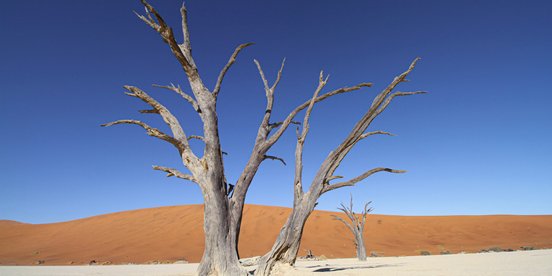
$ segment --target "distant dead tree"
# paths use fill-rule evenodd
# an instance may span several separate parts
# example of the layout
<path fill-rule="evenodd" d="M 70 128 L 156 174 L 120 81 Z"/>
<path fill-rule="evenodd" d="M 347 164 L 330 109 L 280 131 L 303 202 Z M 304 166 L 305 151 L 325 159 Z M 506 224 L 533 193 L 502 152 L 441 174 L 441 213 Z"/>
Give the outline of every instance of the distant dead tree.
<path fill-rule="evenodd" d="M 338 209 L 342 211 L 347 217 L 350 221 L 347 221 L 340 217 L 335 215 L 331 215 L 334 219 L 342 222 L 345 226 L 351 230 L 354 236 L 354 240 L 356 249 L 357 258 L 361 261 L 365 261 L 367 257 L 366 254 L 366 250 L 364 242 L 363 235 L 367 214 L 371 212 L 373 209 L 368 207 L 371 201 L 366 203 L 363 211 L 360 215 L 360 218 L 354 213 L 353 208 L 353 199 L 352 194 L 350 198 L 350 203 L 348 207 L 341 203 Z"/>
<path fill-rule="evenodd" d="M 304 116 L 301 132 L 297 126 L 297 140 L 295 154 L 294 201 L 292 211 L 280 232 L 271 250 L 260 259 L 256 275 L 268 275 L 276 268 L 293 266 L 296 260 L 305 223 L 316 205 L 319 198 L 323 194 L 336 189 L 353 185 L 378 172 L 402 173 L 406 171 L 382 167 L 373 168 L 358 176 L 346 181 L 330 184 L 332 180 L 343 178 L 342 176 L 334 175 L 334 173 L 346 156 L 358 142 L 373 135 L 393 135 L 388 132 L 382 131 L 375 131 L 365 132 L 376 117 L 381 114 L 396 97 L 406 96 L 427 93 L 423 91 L 405 92 L 393 92 L 396 86 L 407 81 L 407 76 L 415 67 L 420 58 L 416 58 L 406 71 L 394 78 L 392 82 L 376 96 L 366 113 L 359 119 L 351 131 L 338 147 L 329 153 L 320 166 L 310 185 L 308 191 L 304 192 L 302 175 L 303 165 L 303 148 L 309 129 L 309 121 L 315 100 L 328 81 L 328 76 L 324 76 L 323 72 L 320 72 L 318 85 Z"/>
<path fill-rule="evenodd" d="M 128 85 L 124 86 L 127 95 L 141 100 L 150 106 L 150 109 L 139 111 L 144 114 L 158 114 L 170 128 L 171 134 L 166 133 L 141 121 L 132 119 L 119 120 L 101 125 L 108 126 L 123 124 L 137 125 L 145 130 L 148 135 L 172 144 L 176 149 L 189 173 L 182 172 L 176 169 L 162 166 L 153 166 L 153 169 L 167 173 L 168 177 L 176 177 L 198 184 L 204 197 L 204 219 L 205 249 L 198 271 L 198 275 L 246 275 L 246 270 L 239 264 L 238 243 L 246 194 L 254 176 L 262 162 L 266 159 L 283 161 L 283 159 L 268 154 L 269 150 L 279 139 L 290 124 L 300 124 L 292 119 L 305 108 L 312 109 L 313 104 L 324 100 L 332 96 L 357 90 L 372 85 L 368 83 L 362 83 L 355 86 L 341 88 L 316 96 L 293 109 L 282 121 L 271 121 L 275 90 L 281 78 L 284 64 L 283 61 L 274 82 L 270 85 L 266 78 L 259 62 L 255 60 L 264 88 L 267 101 L 257 133 L 251 154 L 239 177 L 233 185 L 226 181 L 223 163 L 223 153 L 220 142 L 217 109 L 217 101 L 225 75 L 236 60 L 238 53 L 253 43 L 241 44 L 234 50 L 227 63 L 221 70 L 212 89 L 208 88 L 202 80 L 192 54 L 192 49 L 188 27 L 188 16 L 186 6 L 181 7 L 181 28 L 183 39 L 182 43 L 177 42 L 173 30 L 151 4 L 142 0 L 145 10 L 144 16 L 135 12 L 138 17 L 159 34 L 183 69 L 191 91 L 191 95 L 179 86 L 174 84 L 153 86 L 174 92 L 184 99 L 197 113 L 203 125 L 203 135 L 187 135 L 180 123 L 171 111 L 143 90 L 137 87 Z M 189 143 L 192 138 L 202 141 L 204 145 L 203 154 L 199 156 L 194 153 Z"/>

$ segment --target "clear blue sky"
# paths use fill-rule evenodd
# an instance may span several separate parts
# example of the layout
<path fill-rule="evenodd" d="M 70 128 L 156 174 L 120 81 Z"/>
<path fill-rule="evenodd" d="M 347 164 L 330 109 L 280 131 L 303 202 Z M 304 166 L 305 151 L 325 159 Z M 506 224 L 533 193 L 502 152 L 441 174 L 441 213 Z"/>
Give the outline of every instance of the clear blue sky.
<path fill-rule="evenodd" d="M 427 90 L 431 94 L 397 99 L 371 127 L 396 133 L 397 137 L 377 137 L 361 142 L 341 166 L 338 173 L 351 178 L 377 165 L 409 170 L 405 175 L 378 174 L 351 188 L 345 188 L 322 196 L 318 209 L 332 210 L 352 192 L 357 202 L 372 200 L 376 213 L 410 215 L 505 214 L 552 214 L 552 127 L 551 123 L 552 5 L 549 1 L 339 1 L 236 1 L 187 0 L 194 54 L 204 80 L 210 87 L 236 45 L 246 42 L 257 43 L 243 52 L 225 79 L 218 104 L 222 144 L 229 154 L 225 160 L 229 181 L 234 182 L 249 155 L 265 103 L 264 92 L 252 59 L 259 59 L 271 81 L 283 56 L 287 58 L 283 79 L 277 93 L 273 118 L 281 118 L 313 93 L 320 68 L 331 75 L 328 89 L 370 81 L 376 86 L 358 93 L 338 96 L 315 107 L 305 153 L 305 180 L 310 178 L 328 152 L 336 146 L 370 104 L 373 96 L 417 56 L 424 58 L 400 90 Z M 118 119 L 137 118 L 163 128 L 160 118 L 135 112 L 145 104 L 124 95 L 122 86 L 129 83 L 146 89 L 176 113 L 189 134 L 200 134 L 199 120 L 187 104 L 168 91 L 151 88 L 151 84 L 177 83 L 187 87 L 183 72 L 157 34 L 135 17 L 131 10 L 144 11 L 138 1 L 5 1 L 0 19 L 0 127 L 0 218 L 37 223 L 60 221 L 118 211 L 159 206 L 202 203 L 202 196 L 195 185 L 152 170 L 150 165 L 181 166 L 174 148 L 145 134 L 140 128 L 128 125 L 102 129 L 99 124 Z M 247 203 L 284 206 L 291 206 L 295 134 L 290 130 L 271 152 L 288 160 L 288 166 L 266 160 L 257 175 L 248 196 Z M 151 1 L 178 31 L 180 1 Z"/>

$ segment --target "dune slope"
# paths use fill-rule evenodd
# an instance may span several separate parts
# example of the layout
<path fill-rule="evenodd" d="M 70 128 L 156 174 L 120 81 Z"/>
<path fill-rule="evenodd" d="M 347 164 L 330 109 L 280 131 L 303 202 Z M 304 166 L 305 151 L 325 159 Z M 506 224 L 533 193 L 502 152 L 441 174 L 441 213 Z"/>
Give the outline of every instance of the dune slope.
<path fill-rule="evenodd" d="M 44 224 L 28 224 L 11 221 L 0 221 L 0 265 L 18 264 L 23 265 L 34 264 L 40 259 L 46 264 L 87 264 L 91 261 L 118 263 L 146 263 L 152 261 L 173 261 L 182 259 L 197 263 L 201 258 L 203 247 L 203 205 L 187 205 L 136 210 L 109 214 L 60 223 Z M 446 250 L 453 252 L 476 252 L 484 248 L 496 247 L 517 249 L 521 246 L 531 246 L 537 248 L 552 248 L 552 215 L 534 216 L 512 216 L 504 215 L 482 216 L 403 216 L 369 215 L 365 235 L 368 253 L 374 251 L 386 256 L 419 255 L 421 250 L 436 254 Z M 307 223 L 299 255 L 305 255 L 308 248 L 316 255 L 324 255 L 329 258 L 353 257 L 355 253 L 352 236 L 342 223 L 332 219 L 330 215 L 338 213 L 323 211 L 315 211 Z M 288 208 L 248 205 L 245 210 L 240 247 L 242 257 L 260 255 L 269 250 L 290 211 Z"/>

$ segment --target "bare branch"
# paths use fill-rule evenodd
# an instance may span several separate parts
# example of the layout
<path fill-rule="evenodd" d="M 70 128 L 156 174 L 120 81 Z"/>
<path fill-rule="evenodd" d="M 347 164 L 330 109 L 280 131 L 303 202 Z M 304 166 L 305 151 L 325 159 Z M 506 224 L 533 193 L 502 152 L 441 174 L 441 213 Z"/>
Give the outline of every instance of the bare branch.
<path fill-rule="evenodd" d="M 407 171 L 403 170 L 396 170 L 388 168 L 380 167 L 369 170 L 363 174 L 352 179 L 344 182 L 341 182 L 325 186 L 322 191 L 322 194 L 332 190 L 347 186 L 353 186 L 360 181 L 361 181 L 370 176 L 378 172 L 382 172 L 383 171 L 393 173 L 404 173 Z"/>
<path fill-rule="evenodd" d="M 347 216 L 351 221 L 356 228 L 357 224 L 358 226 L 357 219 L 356 215 L 353 210 L 353 198 L 351 193 L 350 198 L 350 202 L 349 207 L 346 207 L 342 202 L 340 205 L 341 207 L 337 208 L 346 214 Z"/>
<path fill-rule="evenodd" d="M 363 135 L 365 131 L 372 122 L 388 105 L 394 96 L 389 96 L 393 89 L 406 78 L 408 74 L 412 71 L 417 63 L 421 59 L 417 58 L 410 64 L 408 69 L 393 79 L 393 81 L 381 92 L 376 96 L 367 112 L 362 117 L 355 125 L 349 134 L 337 148 L 328 156 L 324 162 L 325 166 L 328 166 L 326 170 L 327 175 L 332 175 L 350 150 L 356 145 Z M 397 95 L 402 95 L 400 91 Z"/>
<path fill-rule="evenodd" d="M 274 129 L 281 126 L 284 123 L 282 122 L 278 122 L 274 123 L 269 123 L 268 126 L 269 132 Z M 301 122 L 295 121 L 291 121 L 290 124 L 299 125 L 301 125 Z"/>
<path fill-rule="evenodd" d="M 277 76 L 275 81 L 271 87 L 271 89 L 273 93 L 276 87 L 279 83 L 281 79 L 282 74 L 286 59 L 287 58 L 283 58 L 280 68 L 277 74 Z"/>
<path fill-rule="evenodd" d="M 164 20 L 152 6 L 144 0 L 141 0 L 141 1 L 144 6 L 145 7 L 148 18 L 148 19 L 145 20 L 141 18 L 143 20 L 147 22 L 148 21 L 157 25 L 162 28 L 167 26 L 167 25 Z M 150 13 L 153 13 L 156 18 L 157 22 L 154 21 Z M 140 15 L 137 16 L 141 17 Z"/>
<path fill-rule="evenodd" d="M 372 202 L 370 201 L 365 204 L 364 209 L 362 215 L 362 220 L 360 224 L 360 227 L 361 233 L 363 232 L 366 221 L 367 214 L 373 211 L 373 208 L 369 207 L 368 207 Z"/>
<path fill-rule="evenodd" d="M 196 157 L 189 146 L 188 140 L 184 131 L 177 118 L 164 106 L 158 102 L 142 90 L 136 87 L 132 86 L 124 86 L 124 88 L 131 92 L 126 93 L 127 95 L 138 98 L 150 105 L 153 109 L 157 110 L 160 115 L 171 130 L 174 138 L 182 145 L 181 153 L 185 154 L 188 158 L 184 159 L 191 161 L 197 161 L 197 155 Z"/>
<path fill-rule="evenodd" d="M 269 85 L 261 66 L 259 62 L 255 59 L 254 58 L 254 63 L 255 63 L 257 67 L 262 80 L 264 85 L 265 91 L 267 98 L 271 96 L 273 101 L 273 95 L 274 91 L 281 79 L 282 74 L 285 63 L 285 57 L 282 61 L 281 66 L 277 74 L 276 80 L 274 82 L 272 86 L 269 86 Z"/>
<path fill-rule="evenodd" d="M 404 72 L 398 76 L 394 78 L 392 82 L 375 98 L 372 104 L 370 109 L 377 106 L 381 105 L 381 103 L 385 97 L 387 97 L 392 90 L 400 83 L 405 81 L 407 76 L 415 67 L 417 63 L 421 58 L 417 57 L 413 61 L 409 66 L 409 68 Z"/>
<path fill-rule="evenodd" d="M 298 106 L 291 112 L 289 114 L 286 118 L 282 123 L 280 128 L 267 140 L 266 145 L 269 146 L 273 145 L 281 136 L 285 131 L 296 115 L 301 111 L 309 106 L 311 100 L 309 100 Z M 364 87 L 371 87 L 373 83 L 361 83 L 351 87 L 345 87 L 334 90 L 317 97 L 314 102 L 317 103 L 324 100 L 328 98 L 339 94 L 346 93 L 358 90 Z"/>
<path fill-rule="evenodd" d="M 310 128 L 309 121 L 313 107 L 314 107 L 315 101 L 319 93 L 327 83 L 329 76 L 328 74 L 324 80 L 323 75 L 323 71 L 321 71 L 319 77 L 319 83 L 310 102 L 305 114 L 302 126 L 303 130 L 299 140 L 303 143 Z"/>
<path fill-rule="evenodd" d="M 294 198 L 294 206 L 292 214 L 282 229 L 271 251 L 262 258 L 257 271 L 266 274 L 270 274 L 271 270 L 277 265 L 282 263 L 291 264 L 295 262 L 297 256 L 296 252 L 302 235 L 302 231 L 304 224 L 307 220 L 320 196 L 324 193 L 341 187 L 352 186 L 369 176 L 380 171 L 385 171 L 395 173 L 402 173 L 403 171 L 386 168 L 375 168 L 357 177 L 347 181 L 329 185 L 328 181 L 334 174 L 335 170 L 343 159 L 357 142 L 363 137 L 367 137 L 376 133 L 365 133 L 366 129 L 378 114 L 377 112 L 385 100 L 396 86 L 405 80 L 407 75 L 412 71 L 416 63 L 420 59 L 416 58 L 410 65 L 407 71 L 398 76 L 381 92 L 377 95 L 365 115 L 361 117 L 347 136 L 339 146 L 329 153 L 328 157 L 323 161 L 313 179 L 308 192 L 303 193 L 302 196 Z M 277 140 L 288 125 L 292 118 L 302 109 L 308 106 L 312 106 L 312 100 L 301 106 L 290 113 L 278 131 L 269 138 L 265 144 L 269 147 Z M 365 248 L 362 237 L 359 232 L 355 237 L 357 248 L 357 255 L 360 260 L 365 260 Z M 294 182 L 295 187 L 294 194 L 297 194 L 297 187 L 301 181 L 297 177 L 297 173 Z M 304 133 L 298 133 L 298 141 L 304 140 Z M 296 160 L 300 160 L 298 151 L 296 146 Z M 308 120 L 303 125 L 303 129 L 308 128 Z M 355 227 L 351 227 L 353 231 Z"/>
<path fill-rule="evenodd" d="M 257 137 L 257 141 L 255 147 L 259 146 L 259 143 L 265 141 L 268 133 L 274 128 L 270 126 L 270 121 L 274 100 L 274 92 L 277 86 L 280 81 L 285 63 L 285 57 L 282 61 L 280 68 L 277 74 L 276 79 L 270 87 L 261 66 L 257 60 L 253 60 L 257 67 L 263 83 L 265 91 L 265 94 L 267 101 L 264 115 L 258 130 Z M 268 152 L 268 147 L 263 150 Z"/>
<path fill-rule="evenodd" d="M 254 58 L 254 63 L 255 63 L 257 67 L 262 81 L 264 85 L 265 92 L 268 94 L 269 89 L 270 90 L 267 79 L 266 78 L 261 66 L 259 62 L 255 59 Z"/>
<path fill-rule="evenodd" d="M 222 82 L 226 73 L 236 60 L 236 58 L 240 51 L 245 48 L 254 44 L 255 43 L 246 43 L 238 46 L 233 53 L 230 58 L 226 65 L 224 66 L 219 75 L 214 89 L 213 90 L 213 94 L 215 98 L 218 96 L 219 90 L 220 92 Z"/>
<path fill-rule="evenodd" d="M 295 153 L 295 165 L 294 188 L 294 201 L 297 202 L 299 198 L 303 193 L 302 182 L 303 160 L 303 153 L 304 143 L 308 133 L 310 127 L 309 122 L 310 116 L 315 103 L 317 97 L 320 92 L 324 87 L 328 81 L 329 75 L 324 79 L 323 75 L 323 71 L 321 71 L 319 76 L 319 80 L 318 85 L 312 97 L 305 113 L 302 125 L 302 131 L 300 135 L 298 134 Z"/>
<path fill-rule="evenodd" d="M 159 31 L 161 27 L 156 23 L 151 16 L 149 12 L 146 7 L 146 13 L 148 17 L 147 19 L 145 16 L 141 15 L 135 11 L 133 11 L 136 16 L 143 21 L 148 25 L 155 30 L 159 32 Z"/>
<path fill-rule="evenodd" d="M 191 46 L 189 33 L 187 19 L 187 10 L 185 6 L 185 5 L 184 1 L 180 10 L 182 21 L 181 25 L 182 29 L 183 37 L 183 41 L 181 49 L 184 48 L 184 50 L 191 54 L 191 50 L 192 50 Z"/>
<path fill-rule="evenodd" d="M 179 141 L 171 136 L 164 133 L 158 129 L 150 126 L 143 122 L 138 120 L 134 120 L 126 119 L 124 120 L 119 120 L 111 122 L 104 124 L 100 125 L 103 127 L 107 127 L 120 124 L 132 124 L 140 126 L 146 130 L 148 135 L 151 136 L 155 137 L 168 142 L 174 145 L 180 152 L 184 151 L 184 145 Z"/>
<path fill-rule="evenodd" d="M 373 131 L 365 133 L 360 136 L 359 140 L 366 138 L 373 135 L 383 135 L 396 136 L 393 134 L 388 132 L 382 131 Z"/>
<path fill-rule="evenodd" d="M 328 183 L 333 180 L 338 179 L 340 179 L 344 177 L 342 176 L 331 176 L 327 178 L 326 181 Z"/>
<path fill-rule="evenodd" d="M 198 72 L 192 57 L 191 56 L 191 50 L 189 42 L 189 36 L 187 28 L 187 16 L 185 6 L 181 9 L 184 38 L 184 43 L 180 46 L 176 41 L 172 28 L 167 25 L 167 24 L 158 12 L 145 0 L 140 0 L 145 7 L 148 18 L 135 12 L 135 13 L 140 19 L 159 33 L 164 42 L 168 44 L 172 52 L 182 66 L 190 81 L 200 85 L 200 80 Z M 150 14 L 154 15 L 155 19 L 154 21 Z"/>
<path fill-rule="evenodd" d="M 186 174 L 183 173 L 177 170 L 177 169 L 165 167 L 155 165 L 154 164 L 153 169 L 156 170 L 167 172 L 167 177 L 175 176 L 175 177 L 191 181 L 197 183 L 197 181 L 192 175 Z"/>
<path fill-rule="evenodd" d="M 125 85 L 124 88 L 130 92 L 125 94 L 133 97 L 137 97 L 157 110 L 165 122 L 171 129 L 175 138 L 187 145 L 187 139 L 185 134 L 180 124 L 174 115 L 164 106 L 158 102 L 142 90 L 136 87 L 132 86 Z"/>
<path fill-rule="evenodd" d="M 298 113 L 309 106 L 311 99 L 298 106 L 281 122 L 275 123 L 271 126 L 269 126 L 269 121 L 273 100 L 272 96 L 267 98 L 267 108 L 262 122 L 259 128 L 253 152 L 251 154 L 249 159 L 236 184 L 234 196 L 231 201 L 238 202 L 243 201 L 245 197 L 245 194 L 252 180 L 252 172 L 256 171 L 255 167 L 258 167 L 259 161 L 258 156 L 265 154 L 282 135 L 290 124 L 297 124 L 293 119 Z M 373 85 L 370 83 L 361 83 L 351 87 L 345 87 L 334 90 L 317 97 L 316 96 L 315 103 L 322 101 L 330 97 L 340 94 L 358 90 L 364 87 L 369 87 Z M 279 127 L 269 138 L 268 133 L 278 127 Z M 283 61 L 278 75 L 281 75 L 284 62 Z M 266 81 L 265 89 L 268 85 L 268 81 Z M 260 76 L 263 78 L 264 73 Z"/>
<path fill-rule="evenodd" d="M 340 217 L 336 215 L 332 215 L 333 219 L 336 220 L 340 221 L 354 233 L 355 233 L 355 231 L 352 225 L 348 222 Z"/>
<path fill-rule="evenodd" d="M 203 136 L 195 135 L 192 135 L 188 136 L 188 141 L 192 139 L 196 139 L 199 140 L 204 141 L 204 137 Z"/>
<path fill-rule="evenodd" d="M 159 111 L 155 110 L 156 109 L 153 109 L 149 110 L 139 110 L 139 113 L 146 114 L 159 114 Z"/>
<path fill-rule="evenodd" d="M 171 83 L 170 85 L 161 85 L 153 84 L 152 86 L 169 90 L 173 91 L 178 94 L 183 98 L 190 103 L 196 112 L 201 113 L 201 109 L 199 107 L 198 103 L 189 95 L 184 92 L 183 91 L 180 86 L 175 86 L 175 85 Z"/>
<path fill-rule="evenodd" d="M 425 94 L 429 92 L 423 91 L 415 91 L 413 92 L 396 92 L 387 97 L 384 102 L 381 106 L 377 111 L 377 114 L 379 114 L 385 110 L 390 103 L 395 97 L 402 96 L 407 96 L 421 94 Z"/>
<path fill-rule="evenodd" d="M 234 195 L 232 199 L 233 205 L 236 201 L 238 205 L 243 204 L 245 197 L 247 191 L 255 173 L 260 165 L 265 159 L 264 157 L 277 138 L 270 144 L 265 143 L 270 131 L 282 125 L 284 129 L 291 123 L 293 118 L 290 118 L 288 122 L 280 122 L 269 124 L 274 101 L 274 91 L 281 78 L 286 59 L 283 59 L 275 81 L 271 87 L 270 87 L 260 64 L 257 60 L 254 60 L 262 80 L 267 101 L 264 115 L 258 129 L 253 150 L 247 163 L 236 183 Z"/>
<path fill-rule="evenodd" d="M 268 155 L 264 155 L 263 159 L 265 160 L 268 159 L 281 161 L 284 165 L 287 165 L 284 159 L 279 157 Z"/>

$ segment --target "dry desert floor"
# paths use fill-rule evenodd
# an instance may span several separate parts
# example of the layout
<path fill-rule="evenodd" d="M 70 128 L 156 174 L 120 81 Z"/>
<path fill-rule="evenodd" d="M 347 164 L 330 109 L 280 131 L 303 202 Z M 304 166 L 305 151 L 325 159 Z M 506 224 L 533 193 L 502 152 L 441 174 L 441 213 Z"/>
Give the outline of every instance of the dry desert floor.
<path fill-rule="evenodd" d="M 532 251 L 525 251 L 489 253 L 463 254 L 428 256 L 384 257 L 370 258 L 365 262 L 360 262 L 354 259 L 331 259 L 323 261 L 299 261 L 293 271 L 286 271 L 285 275 L 415 275 L 527 275 L 552 275 L 552 250 L 536 250 Z M 152 275 L 162 276 L 167 275 L 193 275 L 198 264 L 167 264 L 165 265 L 120 265 L 96 266 L 0 266 L 0 275 L 12 276 L 19 275 L 23 276 L 56 275 Z"/>

